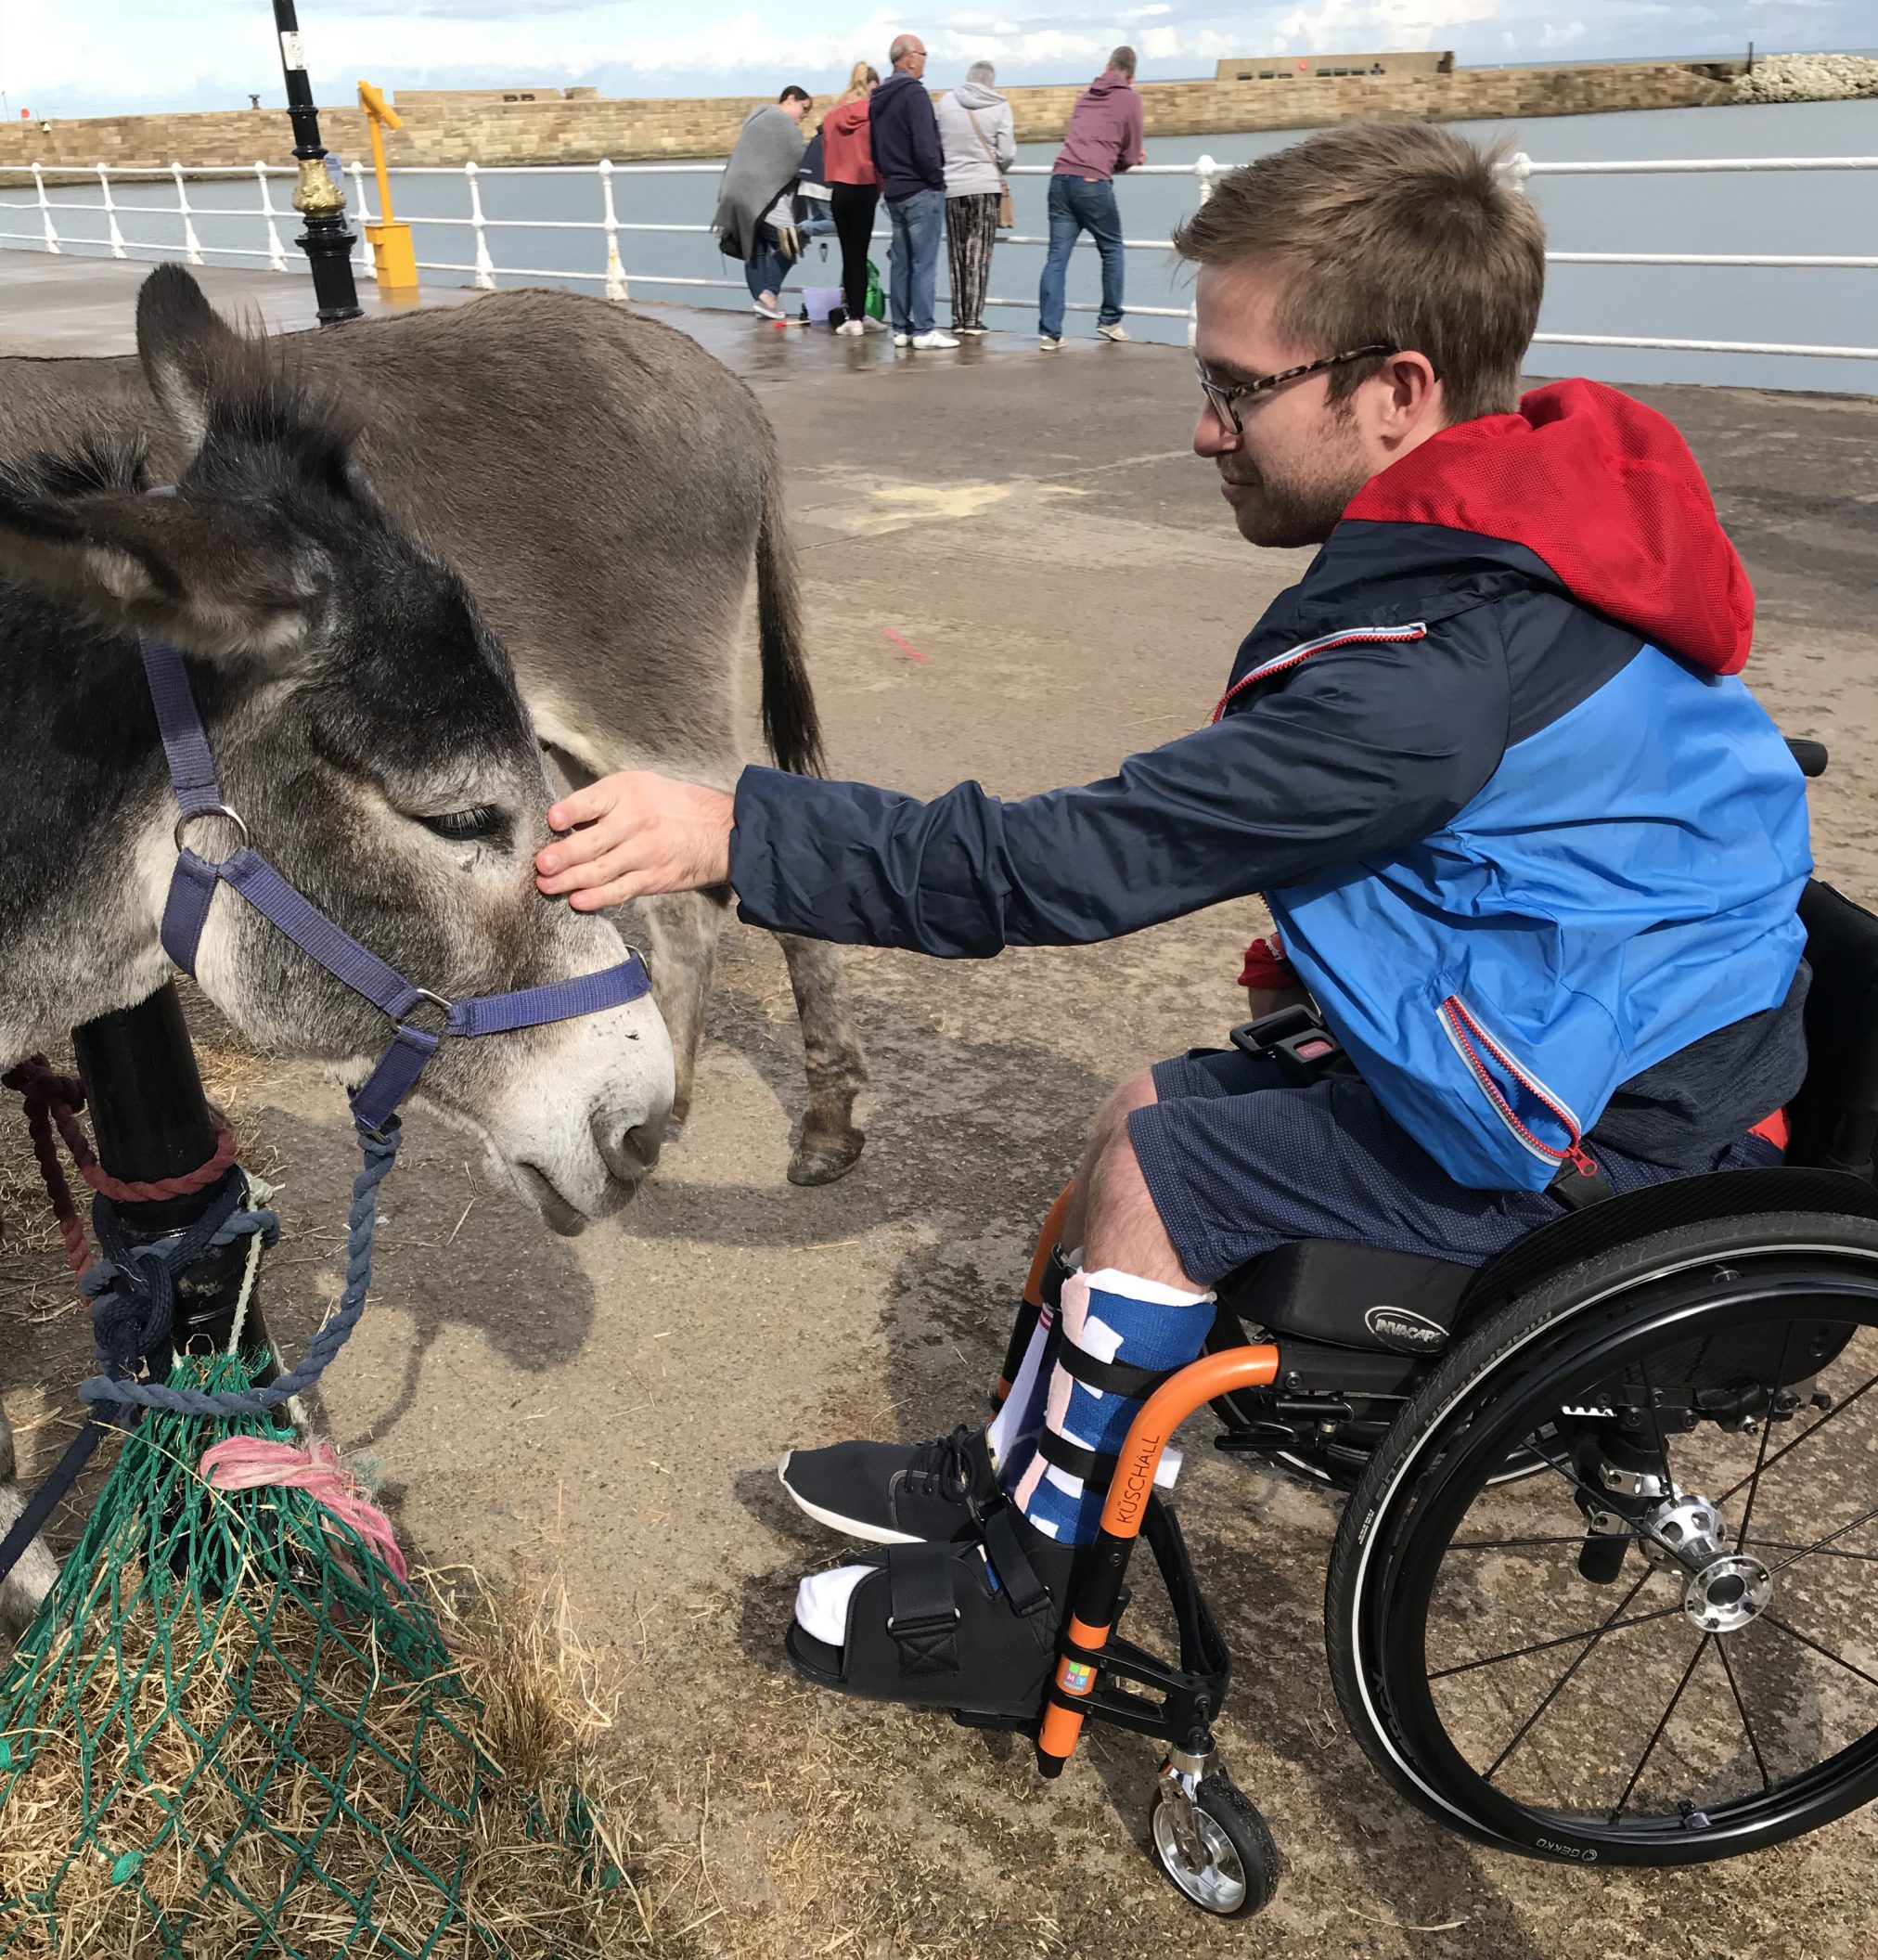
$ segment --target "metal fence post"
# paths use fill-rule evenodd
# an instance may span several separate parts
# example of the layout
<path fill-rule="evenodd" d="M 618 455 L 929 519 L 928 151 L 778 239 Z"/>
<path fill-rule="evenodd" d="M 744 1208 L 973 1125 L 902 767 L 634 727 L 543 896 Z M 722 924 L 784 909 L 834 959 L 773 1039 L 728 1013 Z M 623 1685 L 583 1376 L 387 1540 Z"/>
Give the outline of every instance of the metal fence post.
<path fill-rule="evenodd" d="M 266 221 L 268 246 L 269 270 L 284 274 L 289 269 L 283 243 L 276 220 L 277 214 L 271 200 L 267 181 L 267 167 L 264 161 L 257 160 L 253 166 L 258 181 L 260 210 Z"/>
<path fill-rule="evenodd" d="M 618 225 L 614 202 L 613 179 L 614 166 L 611 160 L 602 159 L 598 166 L 602 188 L 603 217 L 606 249 L 606 274 L 605 295 L 609 300 L 624 302 L 630 297 L 618 247 Z"/>
<path fill-rule="evenodd" d="M 192 213 L 187 201 L 183 165 L 174 160 L 171 168 L 176 192 L 178 212 L 183 221 L 186 263 L 200 266 L 204 262 L 201 244 L 194 229 Z"/>
<path fill-rule="evenodd" d="M 469 187 L 474 239 L 474 274 L 472 283 L 479 289 L 495 290 L 494 263 L 489 251 L 485 228 L 485 219 L 481 200 L 477 163 L 472 160 L 465 163 L 464 170 Z"/>
<path fill-rule="evenodd" d="M 52 207 L 46 194 L 42 165 L 35 161 L 31 166 L 37 190 L 37 200 L 41 213 L 45 249 L 49 253 L 62 253 L 62 247 L 53 222 Z"/>
<path fill-rule="evenodd" d="M 1210 155 L 1203 154 L 1195 162 L 1194 168 L 1198 185 L 1197 203 L 1203 205 L 1211 196 L 1218 166 Z M 1190 302 L 1187 327 L 1187 339 L 1190 348 L 1197 341 L 1197 296 Z"/>
<path fill-rule="evenodd" d="M 1499 164 L 1499 173 L 1511 188 L 1525 194 L 1533 167 L 1533 159 L 1524 151 L 1517 151 L 1502 158 Z"/>
<path fill-rule="evenodd" d="M 116 211 L 111 196 L 108 166 L 100 161 L 96 167 L 99 179 L 104 211 L 108 220 L 110 256 L 122 260 L 127 257 L 124 241 L 119 226 Z"/>

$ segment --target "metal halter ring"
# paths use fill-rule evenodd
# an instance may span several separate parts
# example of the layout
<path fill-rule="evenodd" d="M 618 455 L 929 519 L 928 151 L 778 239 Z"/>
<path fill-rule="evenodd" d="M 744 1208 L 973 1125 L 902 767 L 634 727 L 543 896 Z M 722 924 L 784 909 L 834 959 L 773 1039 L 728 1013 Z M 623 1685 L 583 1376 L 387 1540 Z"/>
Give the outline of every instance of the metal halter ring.
<path fill-rule="evenodd" d="M 190 823 L 202 818 L 219 817 L 232 823 L 238 834 L 238 848 L 246 848 L 250 843 L 250 834 L 245 822 L 232 807 L 220 802 L 181 814 L 174 829 L 174 844 L 179 852 L 185 848 L 185 832 Z"/>
<path fill-rule="evenodd" d="M 414 997 L 412 1004 L 413 1008 L 419 1002 L 428 1001 L 440 1010 L 444 1018 L 445 1026 L 439 1033 L 447 1031 L 448 1020 L 454 1010 L 454 1005 L 450 1000 L 430 989 L 418 987 L 413 989 Z M 403 1018 L 408 1024 L 411 1011 L 407 1009 Z"/>

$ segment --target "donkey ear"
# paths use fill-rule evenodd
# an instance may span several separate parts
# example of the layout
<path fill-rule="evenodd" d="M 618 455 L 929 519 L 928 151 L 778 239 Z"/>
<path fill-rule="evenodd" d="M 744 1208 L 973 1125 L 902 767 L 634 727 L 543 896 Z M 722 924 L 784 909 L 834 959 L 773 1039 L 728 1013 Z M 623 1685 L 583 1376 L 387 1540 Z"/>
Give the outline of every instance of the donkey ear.
<path fill-rule="evenodd" d="M 106 627 L 157 635 L 200 655 L 247 659 L 289 653 L 302 642 L 330 567 L 325 558 L 261 504 L 118 493 L 73 496 L 55 496 L 30 471 L 0 470 L 0 574 L 76 606 Z"/>
<path fill-rule="evenodd" d="M 135 314 L 138 353 L 149 387 L 191 452 L 199 448 L 207 430 L 212 389 L 216 380 L 238 367 L 246 342 L 212 308 L 198 283 L 178 264 L 161 264 L 140 288 Z"/>

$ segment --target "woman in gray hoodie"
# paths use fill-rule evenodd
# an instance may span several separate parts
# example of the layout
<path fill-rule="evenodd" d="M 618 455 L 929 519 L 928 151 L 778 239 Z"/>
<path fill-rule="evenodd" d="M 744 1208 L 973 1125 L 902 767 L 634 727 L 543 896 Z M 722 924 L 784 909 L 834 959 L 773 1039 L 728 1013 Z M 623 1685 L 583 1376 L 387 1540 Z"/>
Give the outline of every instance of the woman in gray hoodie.
<path fill-rule="evenodd" d="M 977 336 L 985 331 L 983 315 L 1005 176 L 1016 156 L 1012 110 L 1007 99 L 994 90 L 994 65 L 981 60 L 970 68 L 966 81 L 941 98 L 936 112 L 945 164 L 946 225 L 954 334 Z"/>

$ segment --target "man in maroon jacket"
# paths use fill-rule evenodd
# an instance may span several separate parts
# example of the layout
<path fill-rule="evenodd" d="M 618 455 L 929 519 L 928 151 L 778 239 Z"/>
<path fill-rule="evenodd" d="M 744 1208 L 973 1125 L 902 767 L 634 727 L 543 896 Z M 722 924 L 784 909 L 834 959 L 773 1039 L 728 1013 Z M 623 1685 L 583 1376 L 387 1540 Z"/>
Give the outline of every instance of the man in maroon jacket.
<path fill-rule="evenodd" d="M 1130 339 L 1123 325 L 1124 254 L 1122 228 L 1113 185 L 1113 175 L 1144 161 L 1142 106 L 1132 85 L 1137 58 L 1133 48 L 1124 45 L 1113 49 L 1105 71 L 1077 100 L 1054 167 L 1048 195 L 1049 246 L 1040 283 L 1040 346 L 1045 352 L 1060 348 L 1063 329 L 1066 274 L 1073 248 L 1085 229 L 1095 239 L 1101 260 L 1101 299 L 1098 320 L 1098 334 L 1114 342 Z"/>

